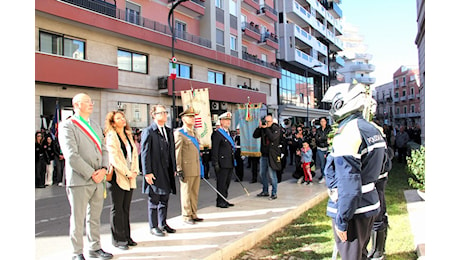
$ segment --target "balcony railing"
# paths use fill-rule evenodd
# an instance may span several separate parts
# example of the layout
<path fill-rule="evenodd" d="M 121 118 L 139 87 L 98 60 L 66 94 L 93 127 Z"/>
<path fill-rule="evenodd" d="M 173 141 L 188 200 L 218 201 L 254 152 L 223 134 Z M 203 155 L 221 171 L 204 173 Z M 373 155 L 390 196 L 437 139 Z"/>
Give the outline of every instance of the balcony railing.
<path fill-rule="evenodd" d="M 76 5 L 93 11 L 113 17 L 115 17 L 116 9 L 116 5 L 100 0 L 62 0 L 62 1 Z"/>
<path fill-rule="evenodd" d="M 111 16 L 118 19 L 150 29 L 154 31 L 169 35 L 172 35 L 170 31 L 168 26 L 156 21 L 145 18 L 141 16 L 137 16 L 136 19 L 127 16 L 125 10 L 118 9 L 115 5 L 105 2 L 101 0 L 63 0 L 68 3 L 69 3 L 91 10 L 102 14 Z M 177 32 L 176 37 L 185 41 L 191 42 L 199 45 L 204 47 L 211 48 L 211 41 L 202 37 L 185 32 Z"/>
<path fill-rule="evenodd" d="M 274 62 L 269 63 L 265 61 L 258 59 L 256 56 L 246 52 L 243 52 L 242 55 L 243 60 L 244 60 L 257 64 L 270 68 L 274 70 L 280 71 L 281 69 L 278 64 L 277 64 Z"/>

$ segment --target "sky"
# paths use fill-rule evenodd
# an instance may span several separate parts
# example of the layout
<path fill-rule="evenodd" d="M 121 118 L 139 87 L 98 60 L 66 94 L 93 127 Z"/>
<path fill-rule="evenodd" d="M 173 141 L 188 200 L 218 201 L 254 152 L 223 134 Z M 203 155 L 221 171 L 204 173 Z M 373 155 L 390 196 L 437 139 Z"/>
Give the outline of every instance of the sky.
<path fill-rule="evenodd" d="M 359 0 L 343 0 L 339 6 L 342 10 L 344 20 L 359 29 L 359 34 L 364 38 L 364 42 L 368 47 L 367 52 L 373 55 L 373 59 L 368 62 L 376 66 L 376 70 L 369 75 L 376 78 L 376 82 L 371 86 L 375 87 L 392 81 L 393 73 L 402 65 L 413 65 L 418 67 L 418 60 L 417 47 L 415 43 L 415 39 L 417 32 L 417 20 L 416 0 L 389 0 L 381 1 Z"/>

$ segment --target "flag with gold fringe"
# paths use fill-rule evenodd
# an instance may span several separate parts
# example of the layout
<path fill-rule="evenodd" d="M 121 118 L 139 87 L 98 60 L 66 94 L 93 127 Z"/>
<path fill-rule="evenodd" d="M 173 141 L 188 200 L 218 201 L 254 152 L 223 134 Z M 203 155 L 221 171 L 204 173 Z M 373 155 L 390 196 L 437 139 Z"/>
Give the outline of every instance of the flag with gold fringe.
<path fill-rule="evenodd" d="M 235 121 L 235 126 L 239 126 L 240 131 L 241 149 L 241 155 L 244 156 L 261 157 L 260 146 L 260 138 L 253 138 L 254 130 L 258 127 L 260 118 L 260 111 L 262 107 L 262 103 L 247 103 L 245 104 L 238 104 L 237 109 L 234 115 Z"/>
<path fill-rule="evenodd" d="M 200 150 L 202 150 L 206 147 L 211 150 L 211 145 L 212 125 L 210 109 L 209 98 L 209 92 L 207 88 L 202 89 L 194 89 L 183 91 L 181 91 L 182 104 L 185 111 L 188 107 L 192 107 L 196 111 L 195 118 L 195 127 L 197 131 L 200 143 Z"/>

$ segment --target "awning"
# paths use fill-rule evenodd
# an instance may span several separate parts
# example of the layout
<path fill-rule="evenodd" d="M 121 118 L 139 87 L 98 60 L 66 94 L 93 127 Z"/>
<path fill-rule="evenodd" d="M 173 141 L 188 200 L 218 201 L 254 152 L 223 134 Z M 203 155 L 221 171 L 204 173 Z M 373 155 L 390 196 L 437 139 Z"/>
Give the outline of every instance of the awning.
<path fill-rule="evenodd" d="M 280 117 L 307 117 L 307 108 L 291 105 L 282 105 L 280 106 L 279 107 L 279 113 Z M 312 108 L 308 108 L 308 115 L 309 120 L 310 120 L 322 117 L 329 117 L 329 110 L 316 109 Z"/>

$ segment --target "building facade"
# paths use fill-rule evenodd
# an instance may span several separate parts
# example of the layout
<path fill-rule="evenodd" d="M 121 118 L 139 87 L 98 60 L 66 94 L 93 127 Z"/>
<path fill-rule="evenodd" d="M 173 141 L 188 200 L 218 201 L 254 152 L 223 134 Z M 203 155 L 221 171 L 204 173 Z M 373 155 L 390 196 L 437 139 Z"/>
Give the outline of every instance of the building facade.
<path fill-rule="evenodd" d="M 417 44 L 418 52 L 418 57 L 419 65 L 418 63 L 420 78 L 420 110 L 421 118 L 420 122 L 421 132 L 421 141 L 423 145 L 425 142 L 425 0 L 417 0 L 417 24 L 418 30 L 417 35 L 415 41 L 416 46 Z"/>
<path fill-rule="evenodd" d="M 395 126 L 398 128 L 401 126 L 412 127 L 420 126 L 421 121 L 420 102 L 420 94 L 419 89 L 420 83 L 419 76 L 419 72 L 417 68 L 413 68 L 406 66 L 402 66 L 393 74 L 394 94 L 393 92 Z"/>
<path fill-rule="evenodd" d="M 276 27 L 279 35 L 279 45 L 278 60 L 282 69 L 281 78 L 279 82 L 279 110 L 281 119 L 290 119 L 292 123 L 309 125 L 308 121 L 323 116 L 328 116 L 328 105 L 321 102 L 322 97 L 330 84 L 336 67 L 343 61 L 337 58 L 336 54 L 343 49 L 343 44 L 339 37 L 343 34 L 341 22 L 342 12 L 338 4 L 341 1 L 327 1 L 309 0 L 303 1 L 289 0 L 283 1 L 279 0 L 278 4 L 279 22 Z"/>
<path fill-rule="evenodd" d="M 381 124 L 394 125 L 394 107 L 395 103 L 393 102 L 394 88 L 393 82 L 391 82 L 375 87 L 373 93 L 373 97 L 377 102 L 377 108 L 376 112 L 375 117 Z"/>
<path fill-rule="evenodd" d="M 107 111 L 123 109 L 131 126 L 141 128 L 148 126 L 151 120 L 148 112 L 152 104 L 164 104 L 172 115 L 182 112 L 180 90 L 208 88 L 213 118 L 223 111 L 235 111 L 237 103 L 258 102 L 265 103 L 268 111 L 278 116 L 277 80 L 281 78 L 281 69 L 276 60 L 276 52 L 279 48 L 278 37 L 275 32 L 275 24 L 279 21 L 273 0 L 258 1 L 248 0 L 216 0 L 210 1 L 192 0 L 183 3 L 174 10 L 174 27 L 175 32 L 174 55 L 177 59 L 177 77 L 174 82 L 177 110 L 173 111 L 173 95 L 172 80 L 169 76 L 172 72 L 172 34 L 168 24 L 168 16 L 172 3 L 168 0 L 151 1 L 147 0 L 90 0 L 36 0 L 35 5 L 35 61 L 36 73 L 35 92 L 36 102 L 35 125 L 38 130 L 42 125 L 42 116 L 50 122 L 58 103 L 62 120 L 72 114 L 71 99 L 76 93 L 87 92 L 95 103 L 92 118 L 102 123 Z"/>
<path fill-rule="evenodd" d="M 374 71 L 375 67 L 370 61 L 373 57 L 371 53 L 367 53 L 367 46 L 364 42 L 363 37 L 359 33 L 358 28 L 348 23 L 344 22 L 344 33 L 341 39 L 342 39 L 344 46 L 344 50 L 338 54 L 343 57 L 345 64 L 343 67 L 338 69 L 338 72 L 342 74 L 344 78 L 344 82 L 351 83 L 354 79 L 358 82 L 369 86 L 375 83 L 376 79 L 369 74 Z"/>

